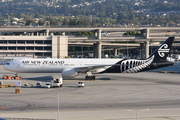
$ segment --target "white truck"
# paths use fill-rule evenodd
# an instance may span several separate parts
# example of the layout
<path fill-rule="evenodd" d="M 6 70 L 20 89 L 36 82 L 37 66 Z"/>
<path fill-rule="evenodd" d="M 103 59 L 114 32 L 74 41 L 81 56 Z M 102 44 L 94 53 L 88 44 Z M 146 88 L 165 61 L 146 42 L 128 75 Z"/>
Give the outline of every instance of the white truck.
<path fill-rule="evenodd" d="M 62 77 L 55 77 L 57 78 L 53 78 L 53 87 L 62 87 L 63 85 L 63 81 Z"/>

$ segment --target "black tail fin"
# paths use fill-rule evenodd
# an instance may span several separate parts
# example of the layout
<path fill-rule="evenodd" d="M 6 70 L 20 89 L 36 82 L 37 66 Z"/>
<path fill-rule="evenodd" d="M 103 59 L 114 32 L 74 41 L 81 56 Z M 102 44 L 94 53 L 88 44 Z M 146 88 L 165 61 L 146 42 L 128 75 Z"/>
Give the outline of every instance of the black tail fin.
<path fill-rule="evenodd" d="M 152 55 L 149 56 L 150 59 L 153 55 L 154 57 L 153 64 L 155 62 L 156 63 L 166 61 L 168 55 L 171 50 L 171 47 L 174 40 L 174 37 L 169 37 L 167 40 L 162 43 L 163 44 L 159 46 L 152 54 Z"/>

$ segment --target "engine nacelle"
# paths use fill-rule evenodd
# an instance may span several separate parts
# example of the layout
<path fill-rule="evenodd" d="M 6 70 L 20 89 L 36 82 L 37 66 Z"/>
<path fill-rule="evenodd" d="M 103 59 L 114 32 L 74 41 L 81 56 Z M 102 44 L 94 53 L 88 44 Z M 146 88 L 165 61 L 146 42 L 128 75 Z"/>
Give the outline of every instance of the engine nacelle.
<path fill-rule="evenodd" d="M 79 75 L 78 72 L 76 72 L 74 68 L 64 68 L 62 71 L 62 77 L 65 78 L 73 78 L 78 75 Z"/>

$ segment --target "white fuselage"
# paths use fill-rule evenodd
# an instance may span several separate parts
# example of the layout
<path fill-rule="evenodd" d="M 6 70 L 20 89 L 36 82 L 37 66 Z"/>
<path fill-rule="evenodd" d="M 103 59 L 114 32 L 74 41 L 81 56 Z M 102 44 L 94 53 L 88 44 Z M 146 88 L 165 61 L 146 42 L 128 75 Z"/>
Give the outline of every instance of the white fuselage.
<path fill-rule="evenodd" d="M 49 59 L 19 59 L 11 61 L 4 65 L 3 68 L 13 72 L 17 72 L 17 73 L 21 72 L 26 73 L 45 73 L 43 72 L 50 73 L 61 73 L 63 69 L 75 68 L 79 68 L 95 66 L 98 65 L 96 66 L 102 65 L 106 66 L 106 65 L 110 67 L 122 59 L 51 59 L 47 58 Z M 106 67 L 105 69 L 107 69 Z"/>

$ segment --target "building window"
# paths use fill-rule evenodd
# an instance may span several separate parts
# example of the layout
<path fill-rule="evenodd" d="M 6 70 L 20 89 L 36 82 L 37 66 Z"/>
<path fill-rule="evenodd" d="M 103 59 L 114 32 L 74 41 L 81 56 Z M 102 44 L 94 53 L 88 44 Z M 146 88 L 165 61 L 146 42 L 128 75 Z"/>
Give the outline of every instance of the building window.
<path fill-rule="evenodd" d="M 35 50 L 43 50 L 43 47 L 35 47 Z"/>
<path fill-rule="evenodd" d="M 26 47 L 26 50 L 34 50 L 34 47 Z"/>
<path fill-rule="evenodd" d="M 18 40 L 17 43 L 20 44 L 25 44 L 25 41 L 24 40 L 20 41 L 22 40 Z"/>
<path fill-rule="evenodd" d="M 3 43 L 3 40 L 0 40 L 0 44 L 4 44 L 2 43 L 7 44 L 7 41 L 5 39 Z"/>
<path fill-rule="evenodd" d="M 16 44 L 16 40 L 9 40 L 8 43 L 11 44 Z"/>
<path fill-rule="evenodd" d="M 4 50 L 2 49 L 7 50 L 7 47 L 0 47 L 0 50 Z"/>
<path fill-rule="evenodd" d="M 46 40 L 45 39 L 44 44 L 52 44 L 52 41 L 50 40 Z"/>
<path fill-rule="evenodd" d="M 44 47 L 44 50 L 52 50 L 52 47 Z"/>
<path fill-rule="evenodd" d="M 44 56 L 52 56 L 52 53 L 44 53 Z"/>
<path fill-rule="evenodd" d="M 28 40 L 27 39 L 26 44 L 34 44 L 34 41 L 32 40 Z"/>
<path fill-rule="evenodd" d="M 7 49 L 12 50 L 16 50 L 16 47 L 10 47 Z"/>
<path fill-rule="evenodd" d="M 35 56 L 43 56 L 43 53 L 35 53 Z"/>
<path fill-rule="evenodd" d="M 43 41 L 41 40 L 37 40 L 36 39 L 35 44 L 43 44 Z"/>
<path fill-rule="evenodd" d="M 25 47 L 17 47 L 17 50 L 25 50 Z"/>

